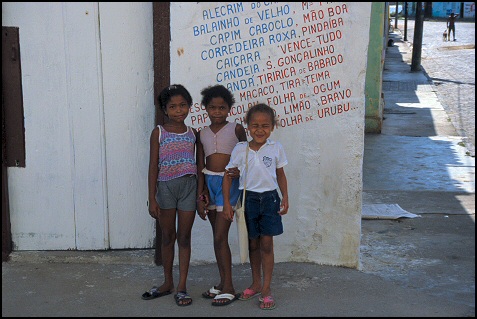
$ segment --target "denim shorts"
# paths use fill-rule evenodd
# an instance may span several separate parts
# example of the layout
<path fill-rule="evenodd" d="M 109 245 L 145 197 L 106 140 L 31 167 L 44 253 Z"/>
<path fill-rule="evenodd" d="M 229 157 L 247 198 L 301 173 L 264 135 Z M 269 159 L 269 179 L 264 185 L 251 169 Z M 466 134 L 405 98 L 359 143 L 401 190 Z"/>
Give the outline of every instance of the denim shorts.
<path fill-rule="evenodd" d="M 186 175 L 184 176 L 167 181 L 161 181 L 157 182 L 157 190 L 156 199 L 161 209 L 170 209 L 175 208 L 184 211 L 196 211 L 197 185 L 197 175 Z"/>
<path fill-rule="evenodd" d="M 246 201 L 245 208 L 245 213 L 249 239 L 255 239 L 262 235 L 273 236 L 279 235 L 283 233 L 282 217 L 279 213 L 281 200 L 276 190 L 260 193 L 249 191 L 245 192 Z"/>
<path fill-rule="evenodd" d="M 223 193 L 222 186 L 223 176 L 217 175 L 211 175 L 205 174 L 205 179 L 209 193 L 209 206 L 206 208 L 213 210 L 217 210 L 218 212 L 222 212 L 224 203 Z M 230 192 L 230 203 L 233 208 L 236 204 L 239 197 L 242 192 L 239 188 L 239 178 L 234 178 L 231 185 Z"/>

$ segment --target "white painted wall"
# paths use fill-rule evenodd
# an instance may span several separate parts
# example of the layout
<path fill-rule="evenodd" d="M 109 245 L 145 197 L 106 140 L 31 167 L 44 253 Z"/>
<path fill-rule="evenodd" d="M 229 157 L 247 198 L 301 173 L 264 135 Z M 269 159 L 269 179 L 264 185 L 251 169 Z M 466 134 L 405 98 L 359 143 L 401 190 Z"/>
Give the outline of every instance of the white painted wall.
<path fill-rule="evenodd" d="M 271 137 L 282 142 L 287 153 L 289 164 L 285 169 L 289 181 L 290 211 L 283 219 L 285 232 L 275 238 L 275 261 L 308 261 L 326 264 L 357 267 L 359 260 L 359 247 L 361 227 L 362 164 L 364 144 L 364 123 L 365 101 L 364 89 L 371 3 L 309 3 L 289 2 L 267 3 L 262 2 L 226 3 L 222 2 L 188 3 L 173 2 L 171 6 L 171 82 L 184 84 L 191 92 L 196 104 L 188 119 L 189 123 L 199 129 L 210 123 L 200 107 L 200 90 L 209 85 L 222 84 L 233 90 L 237 102 L 230 119 L 242 122 L 248 106 L 258 102 L 268 103 L 278 112 L 279 124 Z M 197 220 L 193 230 L 193 251 L 202 250 L 201 258 L 208 261 L 212 248 L 204 245 L 211 242 L 210 223 Z M 236 263 L 238 255 L 236 229 L 233 225 L 230 239 Z M 327 54 L 316 56 L 316 48 L 327 48 Z M 336 59 L 342 62 L 325 66 L 326 59 Z M 296 62 L 280 63 L 291 57 L 298 58 Z M 257 90 L 267 88 L 262 96 L 257 96 Z M 332 115 L 338 104 L 343 111 Z M 334 97 L 333 102 L 326 98 L 329 93 Z M 346 98 L 336 97 L 343 93 L 348 94 Z M 226 76 L 236 71 L 236 76 Z M 315 31 L 310 31 L 309 27 L 316 27 Z M 299 106 L 295 111 L 291 105 Z M 293 83 L 292 87 L 284 83 Z"/>
<path fill-rule="evenodd" d="M 26 168 L 8 168 L 12 233 L 15 250 L 33 250 L 151 248 L 154 243 L 154 222 L 147 213 L 147 177 L 150 133 L 154 125 L 152 3 L 41 3 L 3 2 L 2 7 L 2 25 L 19 27 L 24 99 L 26 147 Z M 253 25 L 291 18 L 294 24 L 281 31 L 290 32 L 295 29 L 297 37 L 287 42 L 310 38 L 339 29 L 343 38 L 333 43 L 335 55 L 340 54 L 345 58 L 341 64 L 313 71 L 329 71 L 330 77 L 314 83 L 308 77 L 308 82 L 293 89 L 282 88 L 276 80 L 266 84 L 277 91 L 260 98 L 242 98 L 239 90 L 235 91 L 237 106 L 250 104 L 270 98 L 283 123 L 303 118 L 292 126 L 280 125 L 271 136 L 283 143 L 290 163 L 285 169 L 288 177 L 291 209 L 284 219 L 285 233 L 275 239 L 276 261 L 305 261 L 354 267 L 358 266 L 361 217 L 362 163 L 364 144 L 364 86 L 371 3 L 346 3 L 347 10 L 339 14 L 344 23 L 337 28 L 312 34 L 302 33 L 300 28 L 313 22 L 303 21 L 303 13 L 314 11 L 325 16 L 314 23 L 330 22 L 329 7 L 340 6 L 344 3 L 323 4 L 313 3 L 313 7 L 303 8 L 301 3 L 287 3 L 293 11 L 281 17 L 271 16 L 260 21 L 261 14 L 272 14 L 280 2 L 271 6 L 272 11 L 262 12 L 251 8 L 249 3 L 244 3 L 244 9 L 234 15 L 240 20 L 241 39 L 251 39 L 245 19 Z M 204 86 L 215 84 L 218 71 L 215 61 L 201 61 L 200 52 L 212 46 L 209 33 L 194 37 L 194 26 L 209 24 L 216 18 L 204 19 L 204 9 L 219 13 L 224 3 L 173 3 L 171 7 L 171 81 L 185 84 L 192 94 L 196 103 L 200 102 L 200 91 Z M 192 263 L 215 262 L 212 244 L 212 234 L 209 223 L 197 218 L 193 228 Z M 266 73 L 268 61 L 277 70 L 283 69 L 278 63 L 278 59 L 293 52 L 282 53 L 280 45 L 269 43 L 269 34 L 264 34 L 264 46 L 255 50 L 261 56 L 255 63 L 259 69 L 254 75 L 255 88 L 259 88 L 257 77 Z M 321 95 L 341 92 L 350 89 L 351 97 L 340 100 L 338 104 L 350 103 L 350 110 L 338 114 L 320 117 L 326 107 L 337 103 L 322 104 Z M 289 112 L 290 101 L 273 103 L 273 98 L 293 93 L 308 106 L 302 110 Z M 207 125 L 207 121 L 198 123 L 203 113 L 197 103 L 188 121 L 196 127 Z M 308 61 L 292 65 L 306 71 L 286 79 L 300 81 L 314 73 L 307 70 Z M 326 92 L 313 94 L 314 85 L 339 81 L 339 86 Z M 238 258 L 235 224 L 229 236 L 236 263 Z M 244 113 L 237 112 L 231 119 L 240 121 Z"/>
<path fill-rule="evenodd" d="M 136 2 L 116 3 L 100 2 L 101 30 L 101 41 L 103 81 L 107 177 L 107 194 L 108 202 L 110 247 L 114 249 L 125 248 L 153 248 L 155 235 L 155 221 L 149 216 L 147 204 L 148 197 L 147 182 L 149 159 L 149 136 L 154 127 L 155 108 L 154 103 L 153 11 L 151 2 Z"/>
<path fill-rule="evenodd" d="M 66 2 L 44 3 L 2 2 L 2 25 L 19 27 L 25 120 L 26 168 L 8 168 L 12 237 L 15 250 L 103 249 L 112 248 L 143 248 L 152 247 L 155 223 L 147 213 L 147 174 L 149 155 L 149 135 L 154 125 L 152 3 L 104 3 L 90 2 L 82 3 Z"/>

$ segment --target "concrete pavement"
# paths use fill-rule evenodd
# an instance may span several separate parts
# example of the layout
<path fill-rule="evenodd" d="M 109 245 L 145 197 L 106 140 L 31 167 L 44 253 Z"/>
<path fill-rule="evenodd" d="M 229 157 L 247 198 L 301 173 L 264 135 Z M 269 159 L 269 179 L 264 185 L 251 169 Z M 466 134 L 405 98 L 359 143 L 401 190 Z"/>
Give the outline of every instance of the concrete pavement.
<path fill-rule="evenodd" d="M 471 156 L 475 156 L 475 22 L 463 21 L 459 19 L 456 24 L 456 41 L 442 41 L 442 32 L 446 26 L 446 20 L 424 20 L 421 62 L 425 75 L 431 80 L 440 102 L 448 115 L 458 134 L 463 137 L 463 141 Z M 407 35 L 408 43 L 412 49 L 414 30 L 414 20 L 408 20 L 407 27 Z M 404 35 L 404 20 L 398 20 L 398 27 Z M 405 62 L 411 63 L 411 60 Z"/>
<path fill-rule="evenodd" d="M 112 251 L 104 252 L 13 252 L 9 262 L 2 264 L 2 316 L 104 316 L 215 317 L 238 316 L 284 317 L 295 316 L 311 317 L 322 316 L 367 317 L 475 317 L 475 157 L 469 156 L 461 145 L 462 140 L 439 101 L 434 85 L 424 72 L 410 73 L 411 46 L 403 41 L 400 31 L 392 33 L 396 45 L 387 49 L 383 82 L 385 110 L 382 134 L 366 134 L 363 174 L 363 204 L 398 204 L 404 209 L 421 217 L 410 219 L 362 221 L 361 264 L 360 270 L 306 263 L 278 263 L 275 267 L 272 289 L 278 306 L 274 311 L 261 311 L 258 307 L 258 300 L 238 301 L 226 307 L 212 307 L 209 300 L 201 298 L 201 293 L 217 281 L 218 274 L 215 264 L 193 265 L 190 270 L 188 289 L 193 299 L 193 305 L 189 307 L 176 307 L 172 295 L 149 301 L 141 300 L 140 295 L 151 286 L 161 284 L 162 268 L 154 265 L 153 250 Z M 234 286 L 239 291 L 247 287 L 251 276 L 249 265 L 233 265 Z"/>

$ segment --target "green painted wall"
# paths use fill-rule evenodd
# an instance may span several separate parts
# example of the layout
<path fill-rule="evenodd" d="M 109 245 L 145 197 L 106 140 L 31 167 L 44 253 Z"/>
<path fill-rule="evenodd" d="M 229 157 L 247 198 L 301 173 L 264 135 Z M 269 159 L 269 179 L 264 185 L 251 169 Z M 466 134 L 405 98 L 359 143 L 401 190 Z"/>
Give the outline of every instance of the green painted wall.
<path fill-rule="evenodd" d="M 384 22 L 386 10 L 386 2 L 373 2 L 371 10 L 370 34 L 367 63 L 367 72 L 365 86 L 365 133 L 381 133 L 383 115 L 383 111 L 382 86 L 382 76 L 384 61 L 384 43 L 386 42 L 384 38 Z"/>

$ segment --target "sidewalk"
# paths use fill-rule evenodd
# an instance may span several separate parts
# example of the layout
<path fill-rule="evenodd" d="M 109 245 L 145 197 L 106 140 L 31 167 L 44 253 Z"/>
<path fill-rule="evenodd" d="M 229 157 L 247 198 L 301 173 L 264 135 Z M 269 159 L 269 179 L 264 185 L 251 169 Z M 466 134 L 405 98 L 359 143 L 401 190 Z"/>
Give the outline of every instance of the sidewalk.
<path fill-rule="evenodd" d="M 385 110 L 382 134 L 366 135 L 363 174 L 363 204 L 397 204 L 406 211 L 422 216 L 417 218 L 392 220 L 362 220 L 361 265 L 360 270 L 306 263 L 278 263 L 275 267 L 272 287 L 278 306 L 274 311 L 260 311 L 257 300 L 235 302 L 227 307 L 212 307 L 209 300 L 201 298 L 201 293 L 217 282 L 216 264 L 193 265 L 190 270 L 188 289 L 194 301 L 191 307 L 176 307 L 172 295 L 149 301 L 141 300 L 140 295 L 152 285 L 159 285 L 163 269 L 154 265 L 154 250 L 91 252 L 13 252 L 9 263 L 2 263 L 2 316 L 82 316 L 227 317 L 231 316 L 294 317 L 342 316 L 347 317 L 475 317 L 475 159 L 466 155 L 459 138 L 438 100 L 433 87 L 423 72 L 410 73 L 410 49 L 398 30 L 392 34 L 396 45 L 387 49 L 383 84 Z M 239 291 L 247 287 L 251 276 L 249 265 L 233 265 L 234 286 Z"/>

